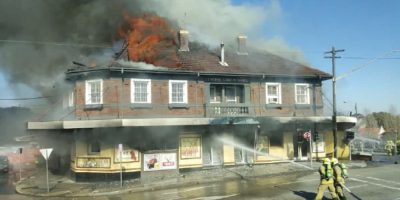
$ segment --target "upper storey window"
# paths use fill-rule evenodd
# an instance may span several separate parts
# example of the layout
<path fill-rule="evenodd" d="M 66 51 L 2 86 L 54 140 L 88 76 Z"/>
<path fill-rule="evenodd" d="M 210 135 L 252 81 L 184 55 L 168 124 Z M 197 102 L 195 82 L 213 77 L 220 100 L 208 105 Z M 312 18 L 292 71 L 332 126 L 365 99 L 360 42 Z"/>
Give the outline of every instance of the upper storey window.
<path fill-rule="evenodd" d="M 103 102 L 103 82 L 101 79 L 97 79 L 95 80 L 90 80 L 86 81 L 85 88 L 85 102 L 87 105 L 98 104 L 102 104 Z"/>
<path fill-rule="evenodd" d="M 227 86 L 223 89 L 225 89 L 225 98 L 227 103 L 237 103 L 238 101 L 237 91 L 237 87 L 233 86 Z"/>
<path fill-rule="evenodd" d="M 151 103 L 151 80 L 149 79 L 131 79 L 131 103 Z"/>
<path fill-rule="evenodd" d="M 310 104 L 310 100 L 309 89 L 310 85 L 308 84 L 295 84 L 295 100 L 296 104 Z"/>
<path fill-rule="evenodd" d="M 180 104 L 182 103 L 186 104 L 188 101 L 188 95 L 187 87 L 188 89 L 187 83 L 188 85 L 187 81 L 183 80 L 170 80 L 169 83 L 169 103 L 172 104 L 176 103 Z"/>
<path fill-rule="evenodd" d="M 68 98 L 68 107 L 73 107 L 74 105 L 74 93 L 72 90 L 70 93 L 69 91 Z"/>
<path fill-rule="evenodd" d="M 266 103 L 269 104 L 280 104 L 282 103 L 281 92 L 281 84 L 279 83 L 266 83 Z"/>
<path fill-rule="evenodd" d="M 222 90 L 221 88 L 223 87 L 217 87 L 217 85 L 211 85 L 210 88 L 210 103 L 221 103 L 222 99 Z"/>
<path fill-rule="evenodd" d="M 210 103 L 243 103 L 244 99 L 244 89 L 242 85 L 231 85 L 215 84 L 211 84 L 210 87 Z"/>

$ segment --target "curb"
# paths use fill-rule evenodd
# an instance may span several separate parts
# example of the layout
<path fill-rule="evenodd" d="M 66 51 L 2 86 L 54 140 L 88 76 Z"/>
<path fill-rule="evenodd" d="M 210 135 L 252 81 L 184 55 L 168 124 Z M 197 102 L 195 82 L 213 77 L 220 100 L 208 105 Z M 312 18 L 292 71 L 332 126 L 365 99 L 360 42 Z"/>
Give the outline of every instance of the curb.
<path fill-rule="evenodd" d="M 16 182 L 15 187 L 15 191 L 19 194 L 30 196 L 41 197 L 86 197 L 109 196 L 123 194 L 157 190 L 177 188 L 184 187 L 190 185 L 194 185 L 220 182 L 236 180 L 247 180 L 259 178 L 271 178 L 271 181 L 276 181 L 277 176 L 292 176 L 297 177 L 308 174 L 308 172 L 312 173 L 315 169 L 309 170 L 301 170 L 281 172 L 274 173 L 270 174 L 250 175 L 243 175 L 235 171 L 227 170 L 233 176 L 221 177 L 216 178 L 212 177 L 206 179 L 202 179 L 184 180 L 173 183 L 169 183 L 165 186 L 163 183 L 156 185 L 152 185 L 140 184 L 127 186 L 121 189 L 115 188 L 117 190 L 111 191 L 99 191 L 95 190 L 91 192 L 83 193 L 75 193 L 70 190 L 51 192 L 48 193 L 44 191 L 43 193 L 37 192 L 32 192 L 23 189 L 34 188 L 38 186 L 34 186 L 22 187 L 23 180 Z M 349 168 L 361 168 L 369 166 L 364 162 L 359 166 L 355 166 L 353 165 Z"/>

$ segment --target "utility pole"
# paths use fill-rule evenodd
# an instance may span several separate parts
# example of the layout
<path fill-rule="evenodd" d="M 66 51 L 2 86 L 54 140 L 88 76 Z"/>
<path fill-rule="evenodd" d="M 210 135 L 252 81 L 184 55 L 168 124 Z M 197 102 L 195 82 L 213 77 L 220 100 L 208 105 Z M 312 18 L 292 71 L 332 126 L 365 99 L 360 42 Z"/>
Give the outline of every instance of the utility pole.
<path fill-rule="evenodd" d="M 334 157 L 337 158 L 337 119 L 336 100 L 336 76 L 335 59 L 340 57 L 335 55 L 338 52 L 342 52 L 346 51 L 344 49 L 340 49 L 338 50 L 333 47 L 332 47 L 331 51 L 328 51 L 324 53 L 326 54 L 330 54 L 330 56 L 325 56 L 325 58 L 331 58 L 332 60 L 332 74 L 333 78 L 332 79 L 333 105 L 332 128 L 333 132 L 334 146 Z"/>

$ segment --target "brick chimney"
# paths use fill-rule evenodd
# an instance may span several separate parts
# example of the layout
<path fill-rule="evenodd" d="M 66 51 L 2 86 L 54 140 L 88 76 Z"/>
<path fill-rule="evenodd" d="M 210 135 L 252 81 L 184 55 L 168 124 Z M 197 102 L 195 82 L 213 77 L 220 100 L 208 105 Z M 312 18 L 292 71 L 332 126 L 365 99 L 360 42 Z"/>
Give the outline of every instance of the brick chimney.
<path fill-rule="evenodd" d="M 179 51 L 189 51 L 189 42 L 188 38 L 189 36 L 189 32 L 186 30 L 180 30 L 178 35 L 179 37 Z"/>
<path fill-rule="evenodd" d="M 248 55 L 246 43 L 247 41 L 247 36 L 243 35 L 239 35 L 237 39 L 238 45 L 237 54 L 240 55 Z"/>

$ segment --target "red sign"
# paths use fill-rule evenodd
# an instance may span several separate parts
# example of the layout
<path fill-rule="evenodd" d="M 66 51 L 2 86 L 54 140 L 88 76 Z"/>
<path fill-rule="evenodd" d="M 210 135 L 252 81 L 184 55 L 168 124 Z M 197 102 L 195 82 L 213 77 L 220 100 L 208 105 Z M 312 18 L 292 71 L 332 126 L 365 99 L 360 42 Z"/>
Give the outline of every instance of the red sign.
<path fill-rule="evenodd" d="M 305 132 L 304 131 L 303 137 L 307 140 L 309 140 L 311 137 L 311 132 L 309 131 Z"/>
<path fill-rule="evenodd" d="M 176 164 L 173 162 L 163 162 L 162 165 L 165 166 L 173 166 Z"/>

